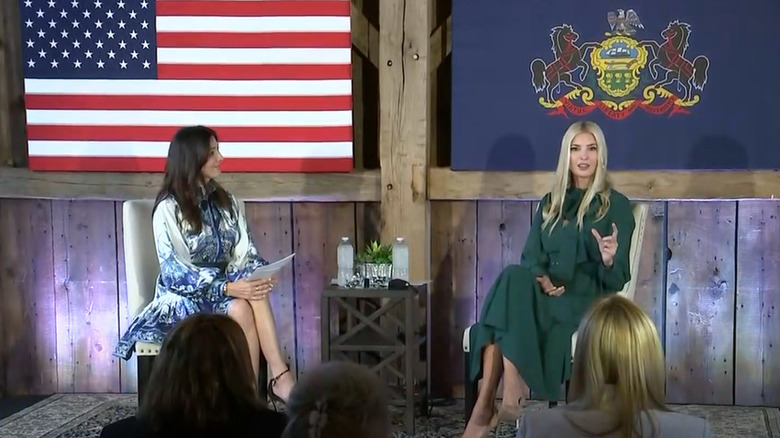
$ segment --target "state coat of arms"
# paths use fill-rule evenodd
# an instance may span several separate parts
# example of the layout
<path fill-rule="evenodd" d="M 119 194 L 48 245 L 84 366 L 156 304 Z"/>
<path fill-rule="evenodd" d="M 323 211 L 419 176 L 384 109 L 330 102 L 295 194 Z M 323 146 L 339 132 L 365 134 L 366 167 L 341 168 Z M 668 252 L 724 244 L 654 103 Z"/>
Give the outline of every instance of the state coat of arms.
<path fill-rule="evenodd" d="M 661 41 L 637 39 L 636 34 L 645 28 L 635 10 L 619 10 L 606 14 L 610 28 L 602 41 L 578 43 L 580 35 L 567 23 L 551 28 L 553 60 L 549 62 L 537 57 L 530 64 L 532 86 L 539 96 L 539 103 L 550 110 L 549 115 L 586 115 L 597 108 L 612 119 L 623 119 L 639 108 L 654 115 L 688 113 L 688 109 L 698 103 L 708 78 L 709 58 L 700 54 L 691 61 L 687 56 L 691 28 L 690 24 L 676 20 L 670 22 L 660 33 Z"/>

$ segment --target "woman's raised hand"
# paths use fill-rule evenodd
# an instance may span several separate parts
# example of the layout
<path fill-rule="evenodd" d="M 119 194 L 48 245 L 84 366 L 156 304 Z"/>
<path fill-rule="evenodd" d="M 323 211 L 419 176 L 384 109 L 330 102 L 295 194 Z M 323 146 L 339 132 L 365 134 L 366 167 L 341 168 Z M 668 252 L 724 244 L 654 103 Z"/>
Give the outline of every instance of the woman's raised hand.
<path fill-rule="evenodd" d="M 259 300 L 263 299 L 270 293 L 277 283 L 277 276 L 255 280 L 242 279 L 235 282 L 231 282 L 227 283 L 227 290 L 226 295 L 237 298 L 242 298 L 248 300 Z"/>
<path fill-rule="evenodd" d="M 618 235 L 618 230 L 614 222 L 612 225 L 612 234 L 605 236 L 600 235 L 596 229 L 592 229 L 592 233 L 598 242 L 599 248 L 604 265 L 608 267 L 612 266 L 616 252 L 618 247 L 618 243 L 617 239 Z"/>

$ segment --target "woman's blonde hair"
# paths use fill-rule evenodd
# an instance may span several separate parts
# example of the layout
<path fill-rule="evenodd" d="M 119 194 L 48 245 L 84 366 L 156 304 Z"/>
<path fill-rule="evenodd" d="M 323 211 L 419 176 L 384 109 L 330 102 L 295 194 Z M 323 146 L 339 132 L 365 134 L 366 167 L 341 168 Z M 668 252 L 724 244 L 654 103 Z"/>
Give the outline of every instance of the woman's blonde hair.
<path fill-rule="evenodd" d="M 657 430 L 655 420 L 649 411 L 654 409 L 668 411 L 665 402 L 665 364 L 660 340 L 654 324 L 642 309 L 631 301 L 619 295 L 613 295 L 596 303 L 584 317 L 579 327 L 569 394 L 569 408 L 575 410 L 602 410 L 616 417 L 617 422 L 612 432 L 618 431 L 625 438 L 642 436 L 641 413 L 649 414 L 652 436 L 656 436 Z"/>
<path fill-rule="evenodd" d="M 542 228 L 550 227 L 550 233 L 563 215 L 562 209 L 568 187 L 573 184 L 572 175 L 570 169 L 570 158 L 572 143 L 575 137 L 581 133 L 590 133 L 595 138 L 598 156 L 598 162 L 592 182 L 585 192 L 577 212 L 577 225 L 580 230 L 583 225 L 583 219 L 593 199 L 598 196 L 601 201 L 601 205 L 596 214 L 598 220 L 604 217 L 609 207 L 609 192 L 611 188 L 611 182 L 607 170 L 607 147 L 604 133 L 596 123 L 588 121 L 579 121 L 572 124 L 565 133 L 562 139 L 555 179 L 550 194 L 550 201 L 544 207 L 542 211 L 543 223 Z"/>

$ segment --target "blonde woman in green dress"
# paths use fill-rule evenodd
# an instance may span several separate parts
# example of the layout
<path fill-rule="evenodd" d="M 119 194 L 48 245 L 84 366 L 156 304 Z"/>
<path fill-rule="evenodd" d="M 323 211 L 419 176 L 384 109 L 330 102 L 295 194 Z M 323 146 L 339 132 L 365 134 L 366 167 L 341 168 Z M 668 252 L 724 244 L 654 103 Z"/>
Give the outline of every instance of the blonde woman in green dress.
<path fill-rule="evenodd" d="M 635 225 L 630 201 L 612 187 L 607 170 L 607 148 L 603 132 L 596 123 L 584 121 L 572 124 L 563 136 L 553 189 L 544 196 L 536 213 L 519 264 L 507 266 L 495 281 L 484 303 L 479 320 L 471 332 L 471 344 L 475 353 L 469 366 L 470 378 L 482 380 L 475 405 L 463 438 L 483 437 L 501 421 L 517 421 L 525 398 L 522 389 L 523 380 L 535 394 L 544 400 L 559 400 L 561 384 L 569 378 L 571 371 L 571 338 L 586 310 L 597 299 L 620 291 L 630 279 L 629 258 L 631 239 Z M 503 376 L 504 386 L 500 411 L 495 408 L 496 390 Z"/>

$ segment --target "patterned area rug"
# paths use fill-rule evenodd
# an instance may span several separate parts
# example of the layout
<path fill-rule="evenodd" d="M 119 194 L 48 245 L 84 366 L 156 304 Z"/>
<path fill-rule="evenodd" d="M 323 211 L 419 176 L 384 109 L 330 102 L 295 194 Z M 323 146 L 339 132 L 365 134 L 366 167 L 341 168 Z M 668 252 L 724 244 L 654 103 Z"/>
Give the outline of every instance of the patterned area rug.
<path fill-rule="evenodd" d="M 117 420 L 133 415 L 136 408 L 137 395 L 91 394 L 59 394 L 48 398 L 0 421 L 0 438 L 97 438 L 103 426 Z M 715 438 L 749 437 L 754 438 L 780 438 L 780 412 L 777 408 L 685 405 L 673 407 L 678 411 L 706 418 L 712 423 Z M 452 406 L 434 408 L 430 417 L 417 417 L 415 437 L 459 437 L 464 429 L 462 399 Z M 402 423 L 402 411 L 394 408 L 395 438 L 409 438 Z M 502 424 L 495 438 L 514 437 L 514 427 L 510 424 Z M 531 401 L 526 410 L 546 409 L 546 403 Z"/>

